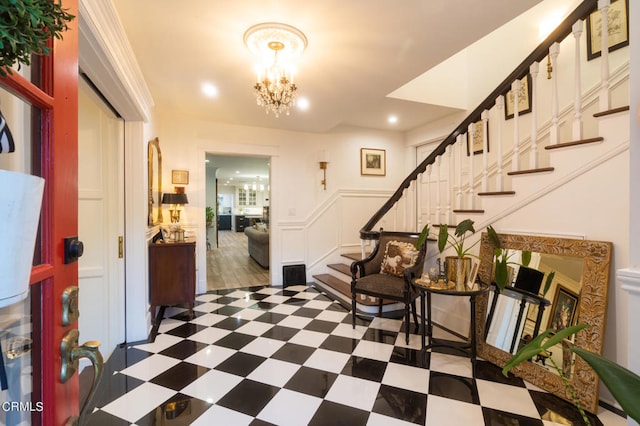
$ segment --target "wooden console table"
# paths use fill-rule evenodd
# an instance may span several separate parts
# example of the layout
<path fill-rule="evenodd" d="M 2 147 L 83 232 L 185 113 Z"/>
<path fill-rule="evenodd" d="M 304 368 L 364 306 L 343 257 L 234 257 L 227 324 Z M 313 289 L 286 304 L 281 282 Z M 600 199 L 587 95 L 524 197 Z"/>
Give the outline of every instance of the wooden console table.
<path fill-rule="evenodd" d="M 156 307 L 174 305 L 183 303 L 188 304 L 190 315 L 193 316 L 193 309 L 195 297 L 195 241 L 190 240 L 179 242 L 149 243 L 149 299 L 152 317 L 155 322 L 156 312 Z"/>

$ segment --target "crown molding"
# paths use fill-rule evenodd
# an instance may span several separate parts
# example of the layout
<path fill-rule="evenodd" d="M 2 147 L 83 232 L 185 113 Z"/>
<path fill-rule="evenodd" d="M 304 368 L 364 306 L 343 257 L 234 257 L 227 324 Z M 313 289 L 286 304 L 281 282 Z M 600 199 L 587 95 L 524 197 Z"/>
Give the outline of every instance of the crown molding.
<path fill-rule="evenodd" d="M 79 63 L 80 71 L 85 74 L 125 120 L 149 122 L 151 109 L 154 103 L 125 32 L 112 3 L 108 1 L 81 0 L 79 6 Z"/>

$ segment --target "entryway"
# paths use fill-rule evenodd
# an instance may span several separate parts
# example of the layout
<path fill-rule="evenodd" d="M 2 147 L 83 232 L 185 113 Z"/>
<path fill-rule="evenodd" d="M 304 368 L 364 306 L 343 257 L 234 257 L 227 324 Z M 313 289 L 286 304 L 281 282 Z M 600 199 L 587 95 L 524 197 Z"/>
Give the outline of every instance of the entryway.
<path fill-rule="evenodd" d="M 243 231 L 245 227 L 252 226 L 257 223 L 268 232 L 270 204 L 270 157 L 221 155 L 206 153 L 206 206 L 214 211 L 215 216 L 211 227 L 207 229 L 207 290 L 244 287 L 248 285 L 264 285 L 270 283 L 269 270 L 261 266 L 249 256 L 247 237 Z"/>

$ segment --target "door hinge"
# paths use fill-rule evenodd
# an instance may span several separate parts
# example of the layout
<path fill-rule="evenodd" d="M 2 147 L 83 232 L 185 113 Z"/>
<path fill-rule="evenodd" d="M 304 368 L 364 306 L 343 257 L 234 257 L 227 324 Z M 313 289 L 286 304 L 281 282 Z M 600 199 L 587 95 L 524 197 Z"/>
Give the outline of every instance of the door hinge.
<path fill-rule="evenodd" d="M 124 256 L 124 247 L 123 243 L 124 239 L 123 236 L 119 236 L 118 239 L 118 258 L 123 258 Z"/>

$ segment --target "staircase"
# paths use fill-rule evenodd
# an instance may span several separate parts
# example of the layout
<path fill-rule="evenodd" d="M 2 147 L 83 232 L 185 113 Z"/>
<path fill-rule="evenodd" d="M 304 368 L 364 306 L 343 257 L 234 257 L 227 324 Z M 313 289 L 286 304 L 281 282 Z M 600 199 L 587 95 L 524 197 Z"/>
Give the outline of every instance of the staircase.
<path fill-rule="evenodd" d="M 572 184 L 606 168 L 608 162 L 628 153 L 629 133 L 628 79 L 629 75 L 628 48 L 620 49 L 611 64 L 605 36 L 600 58 L 588 60 L 584 57 L 584 22 L 592 12 L 602 14 L 603 33 L 607 33 L 608 1 L 585 0 L 497 87 L 436 147 L 427 155 L 387 201 L 359 231 L 362 244 L 361 254 L 343 253 L 341 262 L 326 264 L 326 272 L 312 276 L 316 285 L 349 308 L 351 299 L 349 263 L 362 257 L 377 238 L 379 227 L 391 231 L 418 231 L 427 225 L 434 227 L 442 223 L 453 225 L 466 218 L 474 219 L 477 239 L 488 225 L 513 222 L 512 218 L 527 214 L 528 209 L 546 197 L 571 198 Z M 374 315 L 377 310 L 375 301 L 367 297 L 356 301 L 359 313 Z M 432 241 L 428 249 L 425 269 L 432 267 L 439 254 Z M 403 306 L 390 304 L 383 309 L 391 314 Z M 559 60 L 560 51 L 570 59 Z M 545 68 L 545 72 L 540 75 L 540 63 Z"/>

